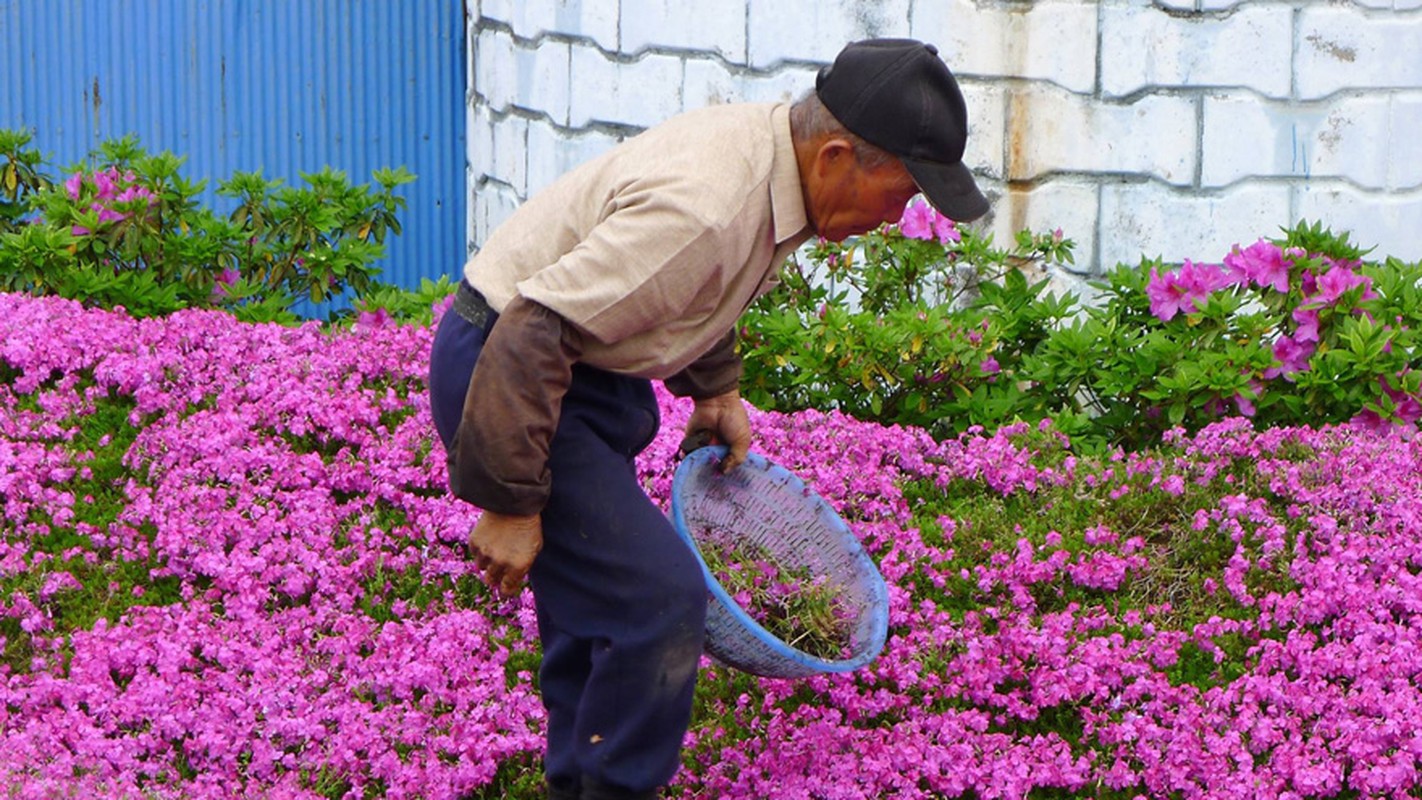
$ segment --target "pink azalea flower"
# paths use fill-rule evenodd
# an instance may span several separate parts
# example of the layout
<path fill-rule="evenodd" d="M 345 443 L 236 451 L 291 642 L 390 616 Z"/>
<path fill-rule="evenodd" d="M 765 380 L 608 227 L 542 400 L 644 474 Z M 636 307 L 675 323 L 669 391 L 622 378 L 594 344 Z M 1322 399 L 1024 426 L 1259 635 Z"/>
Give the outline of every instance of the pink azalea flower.
<path fill-rule="evenodd" d="M 1252 418 L 1256 412 L 1256 408 L 1254 402 L 1241 393 L 1236 393 L 1233 399 L 1236 405 L 1238 412 L 1243 416 Z"/>
<path fill-rule="evenodd" d="M 98 211 L 98 219 L 100 224 L 120 221 L 126 218 L 127 214 L 113 210 L 105 206 L 97 204 L 91 206 L 90 211 Z"/>
<path fill-rule="evenodd" d="M 119 202 L 127 202 L 140 199 L 147 199 L 150 206 L 157 202 L 156 196 L 146 187 L 135 185 L 128 188 L 118 195 L 116 199 Z"/>
<path fill-rule="evenodd" d="M 1188 287 L 1181 283 L 1174 272 L 1159 273 L 1152 267 L 1151 277 L 1146 290 L 1150 303 L 1150 309 L 1160 320 L 1168 322 L 1182 310 L 1190 306 L 1192 301 Z"/>
<path fill-rule="evenodd" d="M 93 182 L 97 190 L 96 197 L 100 200 L 110 200 L 114 199 L 116 195 L 117 185 L 115 181 L 116 173 L 110 169 L 93 174 Z"/>
<path fill-rule="evenodd" d="M 901 234 L 907 238 L 926 240 L 934 238 L 935 234 L 933 225 L 935 212 L 927 203 L 921 200 L 914 200 L 906 207 L 898 224 Z"/>
<path fill-rule="evenodd" d="M 961 237 L 954 221 L 944 216 L 923 200 L 916 199 L 907 206 L 898 224 L 899 230 L 905 237 L 927 241 L 935 239 L 943 244 L 960 241 Z"/>
<path fill-rule="evenodd" d="M 70 199 L 75 200 L 79 198 L 83 183 L 84 176 L 82 172 L 77 172 L 63 183 Z"/>
<path fill-rule="evenodd" d="M 1152 312 L 1163 321 L 1168 321 L 1181 312 L 1188 313 L 1199 308 L 1212 292 L 1230 285 L 1231 277 L 1229 273 L 1217 266 L 1195 263 L 1187 259 L 1179 270 L 1161 275 L 1153 267 L 1147 289 Z"/>
<path fill-rule="evenodd" d="M 1301 307 L 1294 309 L 1291 315 L 1297 326 L 1294 336 L 1295 341 L 1319 343 L 1319 326 L 1320 322 L 1318 310 Z"/>
<path fill-rule="evenodd" d="M 1318 293 L 1310 301 L 1310 305 L 1333 305 L 1344 294 L 1356 287 L 1365 286 L 1363 299 L 1369 299 L 1375 296 L 1371 289 L 1371 279 L 1366 276 L 1356 274 L 1345 265 L 1336 265 L 1318 279 L 1317 285 Z"/>
<path fill-rule="evenodd" d="M 1228 268 L 1236 272 L 1241 272 L 1260 287 L 1271 286 L 1278 292 L 1287 292 L 1289 288 L 1289 272 L 1290 264 L 1285 259 L 1283 251 L 1276 245 L 1263 239 L 1242 250 L 1236 244 L 1231 253 L 1223 259 Z"/>
<path fill-rule="evenodd" d="M 1263 377 L 1272 378 L 1282 375 L 1287 380 L 1292 381 L 1291 375 L 1309 370 L 1309 360 L 1316 348 L 1313 342 L 1302 342 L 1290 337 L 1281 337 L 1275 344 L 1273 350 L 1274 357 L 1280 362 L 1280 366 L 1266 370 Z"/>
<path fill-rule="evenodd" d="M 936 236 L 940 243 L 945 244 L 961 241 L 961 234 L 957 228 L 955 222 L 947 217 L 935 212 L 935 216 L 933 227 Z"/>
<path fill-rule="evenodd" d="M 359 313 L 356 320 L 357 324 L 363 327 L 378 328 L 383 327 L 392 319 L 386 308 L 378 308 L 373 311 L 363 311 Z"/>

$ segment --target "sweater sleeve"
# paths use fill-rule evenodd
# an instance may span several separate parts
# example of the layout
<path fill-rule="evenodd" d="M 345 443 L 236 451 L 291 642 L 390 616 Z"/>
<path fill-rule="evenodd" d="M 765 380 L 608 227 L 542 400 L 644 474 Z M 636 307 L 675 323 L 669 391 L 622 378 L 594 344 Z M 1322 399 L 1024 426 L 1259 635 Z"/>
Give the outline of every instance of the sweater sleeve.
<path fill-rule="evenodd" d="M 549 447 L 558 423 L 562 401 L 570 385 L 572 368 L 583 350 L 582 335 L 552 310 L 522 297 L 512 299 L 491 330 L 473 372 L 449 458 L 450 490 L 457 496 L 487 511 L 522 516 L 540 513 L 548 499 L 551 483 L 548 461 Z"/>

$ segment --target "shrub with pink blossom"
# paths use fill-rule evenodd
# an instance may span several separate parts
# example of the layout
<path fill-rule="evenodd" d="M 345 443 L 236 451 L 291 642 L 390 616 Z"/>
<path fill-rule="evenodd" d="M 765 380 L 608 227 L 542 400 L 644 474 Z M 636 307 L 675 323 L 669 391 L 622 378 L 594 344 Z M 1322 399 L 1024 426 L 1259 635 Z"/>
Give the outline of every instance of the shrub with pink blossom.
<path fill-rule="evenodd" d="M 325 301 L 350 290 L 359 296 L 379 286 L 374 280 L 386 235 L 401 232 L 397 214 L 406 203 L 395 189 L 415 179 L 404 168 L 375 170 L 373 177 L 379 188 L 351 184 L 344 172 L 329 168 L 303 175 L 304 187 L 284 186 L 257 173 L 238 173 L 218 184 L 218 194 L 233 198 L 235 207 L 220 214 L 197 202 L 203 184 L 181 175 L 183 159 L 171 153 L 148 154 L 133 136 L 103 142 L 82 164 L 59 180 L 50 177 L 30 133 L 0 129 L 0 290 L 59 295 L 106 308 L 121 306 L 136 316 L 155 316 L 186 308 L 224 308 L 249 321 L 296 321 L 290 309 L 298 300 Z"/>
<path fill-rule="evenodd" d="M 1040 262 L 1069 263 L 1073 244 L 1059 232 L 1035 235 L 1022 231 L 1009 249 L 945 219 L 924 205 L 914 205 L 899 221 L 846 246 L 825 244 L 809 252 L 809 269 L 792 269 L 783 286 L 751 308 L 741 338 L 747 361 L 745 395 L 760 407 L 774 410 L 835 409 L 865 420 L 925 427 L 941 439 L 956 436 L 977 425 L 990 429 L 1018 420 L 1053 419 L 1082 449 L 1099 452 L 1114 444 L 1133 449 L 1159 444 L 1163 432 L 1178 426 L 1193 431 L 1230 416 L 1251 417 L 1259 428 L 1351 422 L 1412 432 L 1422 417 L 1422 373 L 1416 370 L 1422 314 L 1422 266 L 1391 258 L 1374 263 L 1344 235 L 1302 222 L 1278 238 L 1235 247 L 1218 264 L 1189 259 L 1169 267 L 1158 259 L 1117 267 L 1096 284 L 1099 294 L 1092 304 L 1047 292 L 1047 280 L 1029 281 L 1025 270 Z"/>
<path fill-rule="evenodd" d="M 0 294 L 0 792 L 19 798 L 536 798 L 544 716 L 533 687 L 538 655 L 529 596 L 499 602 L 480 585 L 464 556 L 463 540 L 478 512 L 449 497 L 423 389 L 431 327 L 370 322 L 340 329 L 243 324 L 210 310 L 142 320 L 57 299 Z M 1338 798 L 1411 796 L 1421 790 L 1422 629 L 1422 443 L 1359 425 L 1255 429 L 1243 418 L 1168 433 L 1159 448 L 1088 455 L 1053 424 L 1019 424 L 937 440 L 921 429 L 864 423 L 837 412 L 753 412 L 756 449 L 800 475 L 843 514 L 878 563 L 890 587 L 891 633 L 884 654 L 859 672 L 794 681 L 758 679 L 706 661 L 675 797 L 738 799 L 1140 797 Z M 645 487 L 665 503 L 687 404 L 663 394 L 664 431 L 638 461 Z"/>

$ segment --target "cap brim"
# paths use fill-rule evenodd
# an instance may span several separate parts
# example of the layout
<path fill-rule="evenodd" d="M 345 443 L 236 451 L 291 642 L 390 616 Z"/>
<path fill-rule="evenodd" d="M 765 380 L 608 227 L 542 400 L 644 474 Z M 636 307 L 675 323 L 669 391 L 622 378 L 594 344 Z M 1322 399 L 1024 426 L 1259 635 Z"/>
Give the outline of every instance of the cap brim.
<path fill-rule="evenodd" d="M 943 215 L 957 222 L 968 222 L 980 217 L 989 210 L 990 204 L 978 188 L 972 174 L 963 163 L 945 164 L 906 158 L 900 158 L 903 163 L 928 201 Z"/>

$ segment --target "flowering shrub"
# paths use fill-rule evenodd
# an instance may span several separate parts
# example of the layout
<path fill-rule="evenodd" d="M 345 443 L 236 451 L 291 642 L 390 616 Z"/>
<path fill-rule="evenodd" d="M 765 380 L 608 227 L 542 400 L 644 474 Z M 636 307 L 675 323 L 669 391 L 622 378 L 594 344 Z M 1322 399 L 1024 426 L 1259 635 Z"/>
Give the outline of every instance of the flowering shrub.
<path fill-rule="evenodd" d="M 991 237 L 960 229 L 920 200 L 910 204 L 898 226 L 887 226 L 845 244 L 822 241 L 808 251 L 805 264 L 793 259 L 781 272 L 782 285 L 756 302 L 745 317 L 740 342 L 746 368 L 741 394 L 755 406 L 785 411 L 834 408 L 859 418 L 929 427 L 941 435 L 961 432 L 974 423 L 993 426 L 1012 421 L 1017 404 L 1003 391 L 1013 383 L 998 376 L 1013 367 L 1013 354 L 1045 336 L 1051 325 L 1069 313 L 1069 305 L 1041 294 L 1046 281 L 1029 285 L 1020 269 L 1030 264 L 1070 262 L 1073 243 L 1058 232 L 1037 235 L 1022 231 L 1011 249 L 996 248 Z M 983 313 L 978 305 L 990 298 L 997 304 L 994 316 Z"/>
<path fill-rule="evenodd" d="M 850 272 L 846 248 L 825 244 L 811 252 L 811 272 L 790 271 L 784 288 L 753 308 L 742 339 L 747 364 L 745 396 L 762 407 L 789 410 L 832 407 L 863 419 L 927 427 L 939 437 L 957 435 L 971 427 L 1051 419 L 1087 450 L 1117 444 L 1133 449 L 1156 444 L 1165 431 L 1180 425 L 1192 431 L 1231 415 L 1253 417 L 1259 427 L 1357 421 L 1412 430 L 1422 416 L 1422 374 L 1415 370 L 1422 322 L 1422 266 L 1392 259 L 1372 264 L 1343 236 L 1303 222 L 1279 238 L 1236 247 L 1217 264 L 1186 261 L 1173 269 L 1156 260 L 1117 268 L 1096 285 L 1101 295 L 1089 305 L 1043 292 L 1047 282 L 1029 283 L 1017 266 L 1030 260 L 1068 261 L 1072 242 L 1022 232 L 1012 252 L 998 251 L 921 205 L 910 207 L 898 225 L 882 228 L 854 246 L 856 269 Z"/>
<path fill-rule="evenodd" d="M 529 595 L 503 603 L 484 591 L 464 557 L 463 540 L 477 512 L 445 495 L 443 455 L 433 436 L 423 384 L 432 329 L 370 320 L 341 329 L 239 324 L 220 312 L 190 310 L 145 320 L 56 298 L 0 294 L 0 792 L 16 797 L 211 798 L 536 798 L 544 714 L 530 686 L 538 655 Z M 1420 791 L 1422 663 L 1422 444 L 1356 424 L 1254 431 L 1242 418 L 1167 434 L 1161 449 L 1088 457 L 1051 425 L 1016 425 L 937 440 L 919 429 L 863 423 L 837 412 L 753 413 L 756 449 L 800 475 L 848 519 L 890 584 L 891 634 L 883 656 L 859 672 L 794 681 L 759 679 L 705 663 L 685 759 L 671 796 L 736 800 L 835 798 L 1213 797 L 1266 798 L 1400 797 Z M 662 394 L 665 428 L 638 463 L 647 490 L 665 502 L 688 404 Z"/>
<path fill-rule="evenodd" d="M 203 188 L 180 175 L 181 159 L 169 153 L 149 156 L 132 137 L 105 142 L 87 163 L 56 184 L 42 171 L 43 161 L 29 146 L 30 135 L 0 130 L 0 236 L 0 289 L 70 297 L 101 307 L 121 306 L 137 316 L 156 316 L 184 308 L 227 308 L 243 319 L 295 321 L 289 309 L 301 297 L 320 302 L 350 289 L 359 295 L 371 289 L 386 235 L 401 232 L 397 213 L 406 203 L 394 190 L 415 178 L 403 169 L 375 171 L 378 190 L 350 184 L 344 173 L 330 169 L 303 175 L 307 188 L 284 187 L 255 173 L 239 173 L 219 185 L 218 193 L 235 199 L 236 207 L 226 219 L 198 205 L 195 197 Z"/>
<path fill-rule="evenodd" d="M 1422 318 L 1418 289 L 1422 266 L 1389 258 L 1382 264 L 1364 262 L 1362 251 L 1317 225 L 1300 224 L 1280 238 L 1234 247 L 1218 265 L 1186 261 L 1174 270 L 1149 260 L 1137 268 L 1120 267 L 1107 277 L 1099 303 L 1044 342 L 1026 362 L 1021 376 L 1040 387 L 1055 386 L 1055 403 L 1084 430 L 1131 445 L 1156 440 L 1162 431 L 1179 424 L 1193 430 L 1229 414 L 1253 418 L 1258 428 L 1286 425 L 1317 425 L 1348 421 L 1412 431 L 1422 414 L 1418 401 L 1422 378 L 1410 366 L 1418 357 L 1417 327 Z"/>

